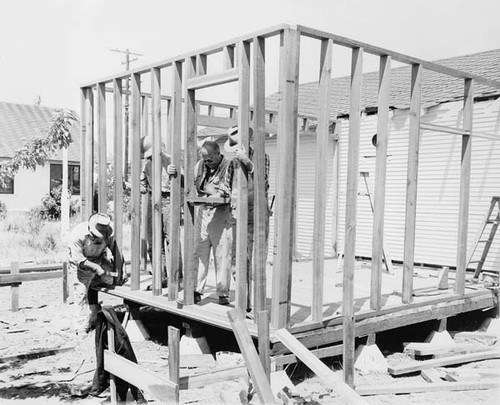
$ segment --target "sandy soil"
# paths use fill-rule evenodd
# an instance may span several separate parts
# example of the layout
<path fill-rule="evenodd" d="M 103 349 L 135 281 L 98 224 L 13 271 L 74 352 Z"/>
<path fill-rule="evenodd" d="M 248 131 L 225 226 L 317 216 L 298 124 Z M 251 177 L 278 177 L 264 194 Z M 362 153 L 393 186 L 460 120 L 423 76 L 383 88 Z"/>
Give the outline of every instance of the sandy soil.
<path fill-rule="evenodd" d="M 62 303 L 62 289 L 60 280 L 23 283 L 20 288 L 20 310 L 14 313 L 10 309 L 10 287 L 0 287 L 0 404 L 99 404 L 106 400 L 106 394 L 102 398 L 90 397 L 74 397 L 71 392 L 72 387 L 80 387 L 92 380 L 95 361 L 93 332 L 83 339 L 76 340 L 71 327 L 72 305 Z M 451 392 L 446 391 L 405 395 L 383 395 L 364 397 L 369 404 L 494 404 L 500 403 L 500 389 Z M 286 371 L 296 385 L 295 391 L 307 399 L 307 403 L 335 404 L 342 403 L 338 397 L 323 386 L 319 380 L 303 366 L 290 365 Z M 228 381 L 205 388 L 181 391 L 180 398 L 182 404 L 214 404 L 227 403 L 227 397 L 236 399 L 242 388 L 241 382 Z M 168 348 L 158 337 L 151 340 L 132 343 L 139 363 L 160 374 L 167 369 Z M 391 384 L 406 382 L 423 382 L 421 375 L 394 378 L 385 373 L 356 376 L 356 385 Z M 70 348 L 65 352 L 30 360 L 3 361 L 6 357 L 51 348 Z M 474 371 L 500 371 L 500 360 L 489 360 L 462 365 L 458 369 Z M 389 364 L 411 361 L 409 357 L 401 353 L 387 354 Z M 121 300 L 106 296 L 104 305 L 121 305 Z M 488 347 L 494 345 L 497 340 L 477 341 L 471 343 Z M 181 375 L 208 370 L 208 366 L 200 369 L 181 369 Z M 335 362 L 326 363 L 332 368 L 339 369 L 338 358 Z M 241 355 L 233 355 L 234 362 L 241 362 Z M 255 396 L 250 403 L 259 403 Z"/>

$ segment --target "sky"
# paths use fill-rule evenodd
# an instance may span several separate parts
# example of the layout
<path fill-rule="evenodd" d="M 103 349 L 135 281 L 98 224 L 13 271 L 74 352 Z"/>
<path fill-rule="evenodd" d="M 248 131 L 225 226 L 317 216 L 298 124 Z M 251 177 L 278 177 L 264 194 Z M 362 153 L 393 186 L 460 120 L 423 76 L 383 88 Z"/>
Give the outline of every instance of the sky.
<path fill-rule="evenodd" d="M 281 23 L 301 24 L 427 60 L 433 60 L 500 48 L 500 0 L 494 0 L 231 0 L 0 0 L 0 101 L 28 104 L 32 104 L 40 97 L 42 105 L 80 110 L 79 88 L 82 83 L 124 71 L 124 55 L 109 49 L 128 49 L 141 55 L 131 66 L 136 67 L 178 55 Z"/>

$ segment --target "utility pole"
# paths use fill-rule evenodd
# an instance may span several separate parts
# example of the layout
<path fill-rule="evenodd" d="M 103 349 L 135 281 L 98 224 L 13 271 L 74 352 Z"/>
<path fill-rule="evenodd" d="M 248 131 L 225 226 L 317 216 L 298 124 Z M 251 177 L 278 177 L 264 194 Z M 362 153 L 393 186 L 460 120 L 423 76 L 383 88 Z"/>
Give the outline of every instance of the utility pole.
<path fill-rule="evenodd" d="M 124 107 L 125 111 L 125 123 L 124 127 L 125 131 L 125 140 L 124 144 L 125 148 L 124 155 L 123 180 L 128 182 L 128 171 L 129 163 L 128 165 L 129 149 L 129 105 L 130 83 L 130 79 L 126 79 L 125 99 L 125 103 Z M 136 61 L 138 56 L 143 56 L 142 54 L 134 53 L 127 48 L 126 50 L 114 49 L 110 49 L 110 51 L 121 53 L 125 54 L 125 61 L 121 63 L 126 66 L 126 71 L 129 71 L 130 67 L 130 63 Z M 136 58 L 131 59 L 130 55 L 137 56 Z"/>

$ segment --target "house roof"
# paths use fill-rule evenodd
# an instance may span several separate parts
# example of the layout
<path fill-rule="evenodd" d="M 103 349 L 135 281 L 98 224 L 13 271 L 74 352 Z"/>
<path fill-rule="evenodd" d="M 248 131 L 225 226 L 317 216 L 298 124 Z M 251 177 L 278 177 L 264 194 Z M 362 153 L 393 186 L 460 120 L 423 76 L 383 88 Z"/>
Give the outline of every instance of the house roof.
<path fill-rule="evenodd" d="M 35 138 L 45 138 L 51 125 L 51 120 L 57 109 L 35 105 L 29 105 L 4 102 L 0 102 L 0 158 L 11 158 L 19 148 L 28 140 Z M 70 128 L 73 140 L 68 150 L 68 160 L 80 162 L 80 142 L 79 123 Z M 49 158 L 53 160 L 62 160 L 62 152 L 59 152 Z"/>
<path fill-rule="evenodd" d="M 422 96 L 422 106 L 425 107 L 445 102 L 462 99 L 464 92 L 464 79 L 459 79 L 424 69 L 423 73 Z M 469 73 L 479 75 L 489 79 L 500 80 L 500 49 L 434 61 L 442 65 Z M 409 108 L 410 100 L 411 66 L 405 66 L 391 69 L 390 106 L 400 109 Z M 349 112 L 349 93 L 350 76 L 332 78 L 332 88 L 329 102 L 330 112 L 330 117 L 334 119 Z M 318 81 L 299 85 L 299 114 L 318 116 Z M 362 109 L 377 107 L 379 72 L 364 73 L 362 81 Z M 475 97 L 500 95 L 500 89 L 495 89 L 482 85 L 476 84 L 474 88 Z M 266 98 L 266 108 L 272 110 L 278 110 L 280 94 L 275 93 Z"/>

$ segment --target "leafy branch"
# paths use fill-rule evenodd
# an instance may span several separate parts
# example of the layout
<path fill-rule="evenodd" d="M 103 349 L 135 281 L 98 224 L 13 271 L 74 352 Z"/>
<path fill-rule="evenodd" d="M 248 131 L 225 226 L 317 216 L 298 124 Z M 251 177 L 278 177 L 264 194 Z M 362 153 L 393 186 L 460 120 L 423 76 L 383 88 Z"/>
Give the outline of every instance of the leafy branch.
<path fill-rule="evenodd" d="M 2 162 L 0 169 L 0 185 L 6 186 L 9 181 L 14 178 L 15 174 L 22 168 L 36 170 L 36 166 L 43 166 L 51 155 L 58 150 L 68 147 L 73 141 L 70 129 L 71 126 L 78 122 L 78 118 L 72 111 L 64 109 L 58 109 L 51 120 L 51 125 L 46 138 L 34 138 L 25 143 L 25 145 L 16 151 L 13 157 L 8 162 Z"/>

